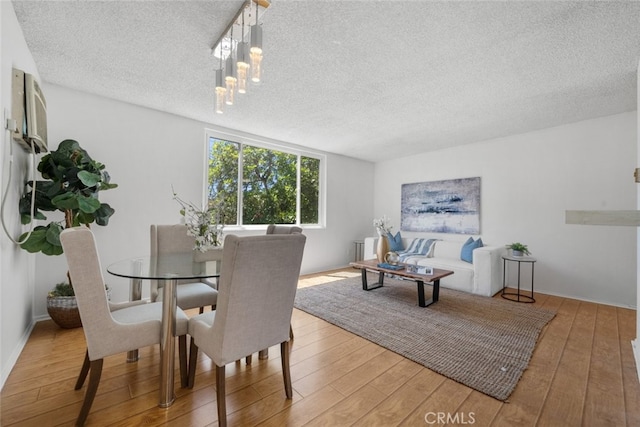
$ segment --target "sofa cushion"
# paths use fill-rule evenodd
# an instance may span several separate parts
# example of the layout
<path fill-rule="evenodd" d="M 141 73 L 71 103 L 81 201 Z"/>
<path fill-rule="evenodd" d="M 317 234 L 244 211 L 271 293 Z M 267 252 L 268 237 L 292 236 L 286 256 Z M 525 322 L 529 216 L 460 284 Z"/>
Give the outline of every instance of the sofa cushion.
<path fill-rule="evenodd" d="M 405 251 L 404 250 L 404 246 L 400 231 L 398 231 L 395 236 L 390 232 L 387 233 L 387 237 L 389 244 L 389 250 L 395 252 Z"/>
<path fill-rule="evenodd" d="M 463 245 L 461 249 L 460 258 L 461 260 L 469 263 L 473 263 L 473 250 L 477 248 L 483 247 L 483 243 L 481 237 L 474 241 L 472 237 L 469 238 Z"/>
<path fill-rule="evenodd" d="M 438 240 L 434 245 L 432 253 L 432 257 L 445 258 L 460 260 L 460 253 L 462 246 L 463 242 L 457 241 L 442 240 Z"/>

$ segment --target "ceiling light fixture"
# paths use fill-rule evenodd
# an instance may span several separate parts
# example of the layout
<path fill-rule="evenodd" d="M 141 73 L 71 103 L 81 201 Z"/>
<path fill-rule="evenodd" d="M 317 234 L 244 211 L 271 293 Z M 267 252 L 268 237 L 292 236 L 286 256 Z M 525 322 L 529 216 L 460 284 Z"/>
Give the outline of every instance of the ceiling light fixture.
<path fill-rule="evenodd" d="M 233 105 L 234 100 L 235 88 L 237 80 L 236 75 L 236 62 L 234 61 L 232 49 L 232 42 L 229 46 L 229 53 L 226 60 L 225 72 L 226 97 L 225 101 L 227 105 Z M 231 40 L 233 40 L 233 26 L 231 32 Z"/>
<path fill-rule="evenodd" d="M 215 79 L 216 85 L 215 90 L 216 94 L 215 109 L 215 113 L 222 114 L 224 110 L 225 98 L 226 88 L 223 82 L 223 77 L 222 58 L 220 58 L 220 69 L 215 70 L 216 75 Z"/>
<path fill-rule="evenodd" d="M 261 7 L 263 13 L 270 5 L 269 0 L 245 0 L 243 4 L 227 27 L 212 48 L 212 53 L 220 59 L 220 69 L 216 71 L 216 113 L 223 113 L 223 104 L 233 105 L 235 91 L 241 94 L 247 93 L 247 82 L 250 71 L 252 83 L 259 83 L 261 79 L 262 45 L 262 29 L 258 14 Z M 247 22 L 251 22 L 252 14 L 255 14 L 255 25 L 245 25 L 245 17 Z M 245 36 L 250 31 L 251 43 L 245 42 Z M 264 13 L 259 16 L 263 17 Z M 251 6 L 255 5 L 255 9 Z"/>
<path fill-rule="evenodd" d="M 251 77 L 253 82 L 259 83 L 261 78 L 261 64 L 263 56 L 262 51 L 262 28 L 258 21 L 258 6 L 256 3 L 256 21 L 255 25 L 251 26 L 251 40 L 250 57 Z"/>
<path fill-rule="evenodd" d="M 250 66 L 249 61 L 249 45 L 244 39 L 245 34 L 245 30 L 244 13 L 242 16 L 242 41 L 238 44 L 237 51 L 237 81 L 238 93 L 242 94 L 246 93 L 247 86 L 247 82 L 248 70 Z"/>

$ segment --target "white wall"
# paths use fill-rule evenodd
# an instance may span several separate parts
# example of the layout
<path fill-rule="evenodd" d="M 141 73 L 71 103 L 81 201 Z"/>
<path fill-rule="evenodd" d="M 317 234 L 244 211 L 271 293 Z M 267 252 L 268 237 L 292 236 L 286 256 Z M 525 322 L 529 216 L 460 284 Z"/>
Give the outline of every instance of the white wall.
<path fill-rule="evenodd" d="M 409 157 L 375 164 L 375 217 L 385 214 L 391 217 L 397 231 L 400 221 L 400 193 L 402 184 L 465 177 L 481 177 L 481 233 L 484 243 L 502 245 L 517 241 L 527 244 L 538 261 L 535 268 L 535 289 L 541 292 L 622 306 L 636 306 L 636 231 L 629 227 L 588 227 L 565 224 L 565 210 L 632 210 L 636 208 L 636 187 L 633 176 L 637 155 L 637 112 L 621 114 Z M 463 239 L 467 237 L 458 235 L 446 238 Z"/>
<path fill-rule="evenodd" d="M 640 337 L 640 316 L 639 317 L 636 311 L 636 337 L 632 342 L 636 364 L 636 369 L 640 380 L 640 343 L 638 338 Z M 637 303 L 636 307 L 640 307 L 640 250 L 637 256 L 636 279 L 636 299 Z M 640 163 L 640 107 L 637 112 L 638 130 L 638 138 L 636 143 L 638 148 L 638 151 L 636 161 L 636 168 Z M 637 198 L 636 208 L 640 211 L 640 184 L 636 184 Z M 640 247 L 640 228 L 636 228 L 636 247 Z M 637 72 L 637 81 L 640 81 L 640 62 L 639 60 Z M 637 105 L 640 106 L 640 90 L 637 90 Z"/>
<path fill-rule="evenodd" d="M 39 81 L 37 70 L 31 54 L 27 46 L 13 9 L 12 3 L 8 1 L 1 1 L 0 6 L 0 116 L 3 125 L 0 140 L 0 187 L 5 195 L 9 172 L 9 150 L 13 149 L 12 183 L 7 194 L 4 219 L 8 229 L 14 239 L 23 232 L 17 207 L 19 197 L 29 172 L 29 157 L 9 136 L 5 128 L 5 112 L 12 118 L 12 95 L 11 76 L 13 67 L 17 68 L 35 75 Z M 33 325 L 33 314 L 32 307 L 34 274 L 34 258 L 12 243 L 5 233 L 0 230 L 0 387 L 3 385 L 23 346 Z"/>
<path fill-rule="evenodd" d="M 154 223 L 163 224 L 180 222 L 179 205 L 172 200 L 171 185 L 185 199 L 197 202 L 202 199 L 203 189 L 205 128 L 215 126 L 53 85 L 44 84 L 43 89 L 47 98 L 50 145 L 54 149 L 62 139 L 76 139 L 94 159 L 103 163 L 118 188 L 101 193 L 101 200 L 110 204 L 116 211 L 107 227 L 92 226 L 96 236 L 104 269 L 111 263 L 124 258 L 149 254 L 149 226 Z M 354 241 L 370 233 L 373 207 L 373 164 L 349 158 L 327 154 L 327 173 L 330 178 L 327 184 L 327 226 L 323 229 L 305 229 L 307 240 L 302 268 L 302 274 L 346 266 L 354 257 Z M 35 316 L 41 316 L 46 314 L 45 296 L 55 282 L 64 280 L 66 269 L 64 257 L 50 257 L 37 254 Z M 126 280 L 111 276 L 105 271 L 105 280 L 113 287 L 113 300 L 124 300 L 128 285 Z M 230 233 L 246 235 L 250 232 L 226 230 Z M 264 230 L 251 232 L 262 234 Z"/>

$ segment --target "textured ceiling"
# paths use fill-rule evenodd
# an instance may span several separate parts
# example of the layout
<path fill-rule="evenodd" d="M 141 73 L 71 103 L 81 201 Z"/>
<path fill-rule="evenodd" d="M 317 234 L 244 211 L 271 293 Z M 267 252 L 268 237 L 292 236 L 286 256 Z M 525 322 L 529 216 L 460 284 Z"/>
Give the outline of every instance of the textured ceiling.
<path fill-rule="evenodd" d="M 52 83 L 295 144 L 372 161 L 409 155 L 636 109 L 636 73 L 640 51 L 640 2 L 530 2 L 314 1 L 274 0 L 264 17 L 264 81 L 220 115 L 213 113 L 215 60 L 210 50 L 243 1 L 13 1 L 14 8 L 43 80 Z"/>

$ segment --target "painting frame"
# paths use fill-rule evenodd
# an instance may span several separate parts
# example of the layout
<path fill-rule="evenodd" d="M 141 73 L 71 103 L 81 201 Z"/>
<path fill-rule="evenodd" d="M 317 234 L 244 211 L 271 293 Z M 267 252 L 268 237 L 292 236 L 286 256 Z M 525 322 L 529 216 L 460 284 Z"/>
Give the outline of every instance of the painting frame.
<path fill-rule="evenodd" d="M 416 232 L 427 232 L 457 234 L 474 235 L 480 234 L 481 182 L 481 177 L 472 177 L 403 184 L 401 190 L 401 231 Z"/>

